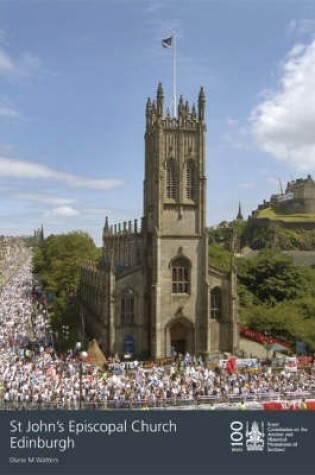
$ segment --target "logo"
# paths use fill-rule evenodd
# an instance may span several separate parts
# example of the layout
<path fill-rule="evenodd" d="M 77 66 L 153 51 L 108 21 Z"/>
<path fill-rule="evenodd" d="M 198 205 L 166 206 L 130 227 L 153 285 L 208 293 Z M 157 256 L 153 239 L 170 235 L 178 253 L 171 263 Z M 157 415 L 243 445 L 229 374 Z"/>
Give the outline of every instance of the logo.
<path fill-rule="evenodd" d="M 258 422 L 254 421 L 251 426 L 251 430 L 249 430 L 249 424 L 250 423 L 246 422 L 246 447 L 247 451 L 263 451 L 265 442 L 264 441 L 264 424 L 265 423 L 261 422 L 260 429 Z"/>
<path fill-rule="evenodd" d="M 230 422 L 230 438 L 231 448 L 232 452 L 242 452 L 245 450 L 249 452 L 259 451 L 261 452 L 264 450 L 265 442 L 264 421 L 259 423 L 256 421 L 250 422 L 246 420 L 246 425 L 242 422 L 238 420 Z"/>
<path fill-rule="evenodd" d="M 243 452 L 244 442 L 244 433 L 243 435 L 244 424 L 240 421 L 234 421 L 230 423 L 230 429 L 231 431 L 230 436 L 230 440 L 232 452 Z"/>

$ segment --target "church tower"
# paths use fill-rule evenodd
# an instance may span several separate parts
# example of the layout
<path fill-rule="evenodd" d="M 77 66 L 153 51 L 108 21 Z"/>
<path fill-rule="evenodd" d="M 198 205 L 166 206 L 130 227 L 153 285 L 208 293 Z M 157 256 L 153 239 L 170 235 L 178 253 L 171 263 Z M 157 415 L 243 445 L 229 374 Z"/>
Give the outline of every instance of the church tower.
<path fill-rule="evenodd" d="M 180 97 L 178 108 L 177 117 L 172 117 L 169 112 L 164 113 L 164 91 L 159 83 L 155 100 L 148 99 L 146 107 L 145 159 L 144 202 L 144 234 L 146 254 L 146 272 L 147 312 L 150 330 L 149 335 L 152 354 L 156 357 L 176 351 L 194 353 L 206 352 L 207 344 L 207 291 L 206 287 L 207 275 L 206 190 L 205 163 L 205 95 L 202 87 L 199 92 L 197 111 L 195 105 L 191 106 Z"/>
<path fill-rule="evenodd" d="M 180 98 L 176 118 L 164 109 L 164 91 L 159 83 L 155 100 L 148 99 L 146 107 L 144 198 L 143 219 L 111 225 L 106 217 L 103 232 L 103 257 L 99 266 L 89 263 L 82 269 L 80 287 L 80 314 L 90 335 L 98 338 L 106 355 L 131 354 L 142 360 L 148 357 L 156 359 L 172 356 L 176 353 L 207 356 L 225 351 L 234 351 L 238 345 L 237 299 L 235 261 L 230 273 L 208 265 L 208 235 L 206 225 L 206 181 L 205 172 L 206 150 L 205 95 L 202 87 L 199 92 L 197 108 Z"/>

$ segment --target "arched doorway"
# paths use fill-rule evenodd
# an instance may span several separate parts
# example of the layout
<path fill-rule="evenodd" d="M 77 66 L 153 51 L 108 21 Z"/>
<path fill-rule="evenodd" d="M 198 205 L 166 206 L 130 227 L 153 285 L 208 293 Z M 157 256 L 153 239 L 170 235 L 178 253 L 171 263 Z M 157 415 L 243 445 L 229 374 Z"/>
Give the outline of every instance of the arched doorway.
<path fill-rule="evenodd" d="M 191 354 L 194 354 L 195 350 L 194 345 L 194 328 L 192 323 L 185 319 L 181 319 L 173 322 L 168 326 L 169 348 L 169 354 L 172 355 L 175 351 L 178 355 L 180 353 L 184 355 L 187 351 Z"/>
<path fill-rule="evenodd" d="M 129 354 L 134 354 L 135 352 L 135 343 L 134 339 L 131 335 L 127 335 L 124 339 L 123 344 L 124 349 L 124 353 Z"/>

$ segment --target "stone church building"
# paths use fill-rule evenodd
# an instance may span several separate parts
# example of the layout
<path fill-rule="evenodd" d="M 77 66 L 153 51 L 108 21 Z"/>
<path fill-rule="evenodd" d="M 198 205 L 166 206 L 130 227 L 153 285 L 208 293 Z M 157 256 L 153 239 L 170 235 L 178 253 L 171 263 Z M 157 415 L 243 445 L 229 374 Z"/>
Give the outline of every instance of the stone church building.
<path fill-rule="evenodd" d="M 208 265 L 208 239 L 206 223 L 206 144 L 205 95 L 202 87 L 198 97 L 197 109 L 180 98 L 176 118 L 164 112 L 164 95 L 162 85 L 158 84 L 156 100 L 147 100 L 145 116 L 146 121 L 145 140 L 145 169 L 143 187 L 143 217 L 140 222 L 136 220 L 112 225 L 106 217 L 103 233 L 103 259 L 98 265 L 89 263 L 81 269 L 81 280 L 79 292 L 79 312 L 87 334 L 97 339 L 106 355 L 129 352 L 137 356 L 158 358 L 172 355 L 174 351 L 205 356 L 225 351 L 236 352 L 239 344 L 236 281 L 235 271 L 227 273 Z"/>

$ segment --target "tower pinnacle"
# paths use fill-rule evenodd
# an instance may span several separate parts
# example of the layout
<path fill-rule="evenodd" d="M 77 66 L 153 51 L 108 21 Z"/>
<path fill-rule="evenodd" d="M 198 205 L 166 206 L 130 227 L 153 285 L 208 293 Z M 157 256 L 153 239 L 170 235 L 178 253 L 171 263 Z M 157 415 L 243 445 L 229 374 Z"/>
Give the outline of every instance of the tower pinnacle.
<path fill-rule="evenodd" d="M 205 117 L 205 101 L 206 103 L 205 95 L 203 87 L 201 87 L 198 99 L 198 112 L 199 120 L 204 121 Z"/>
<path fill-rule="evenodd" d="M 163 116 L 164 100 L 164 93 L 163 89 L 162 84 L 163 83 L 159 82 L 157 92 L 157 113 L 159 117 Z"/>

